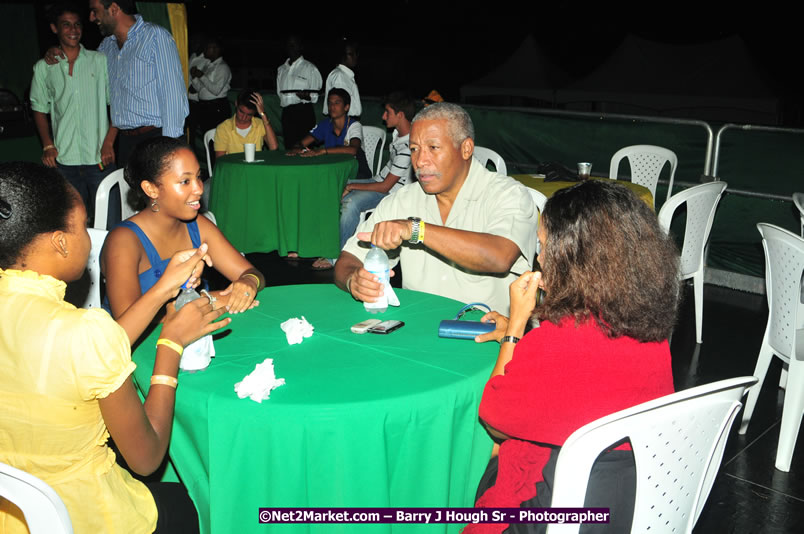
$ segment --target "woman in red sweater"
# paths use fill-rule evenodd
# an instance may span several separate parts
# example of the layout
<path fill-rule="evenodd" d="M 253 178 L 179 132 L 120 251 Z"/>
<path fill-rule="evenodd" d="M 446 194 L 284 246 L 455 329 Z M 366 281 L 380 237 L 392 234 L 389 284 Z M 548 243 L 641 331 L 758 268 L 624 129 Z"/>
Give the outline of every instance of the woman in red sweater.
<path fill-rule="evenodd" d="M 479 415 L 497 444 L 478 490 L 477 507 L 550 507 L 552 478 L 559 448 L 574 430 L 600 417 L 673 392 L 672 372 L 668 338 L 675 323 L 678 294 L 678 253 L 673 241 L 662 232 L 652 209 L 626 188 L 610 182 L 587 181 L 556 193 L 546 204 L 538 230 L 541 249 L 538 259 L 542 272 L 524 274 L 510 286 L 511 318 L 492 312 L 483 320 L 495 320 L 498 328 L 477 341 L 496 340 L 502 342 L 498 359 L 481 401 Z M 600 456 L 593 469 L 585 505 L 611 508 L 611 524 L 583 525 L 581 532 L 630 532 L 635 490 L 634 465 L 630 446 L 626 442 Z M 546 525 L 501 525 L 470 525 L 464 532 L 537 532 L 544 532 Z M 540 326 L 524 334 L 532 315 L 540 321 Z M 540 287 L 546 296 L 537 308 L 536 295 Z"/>

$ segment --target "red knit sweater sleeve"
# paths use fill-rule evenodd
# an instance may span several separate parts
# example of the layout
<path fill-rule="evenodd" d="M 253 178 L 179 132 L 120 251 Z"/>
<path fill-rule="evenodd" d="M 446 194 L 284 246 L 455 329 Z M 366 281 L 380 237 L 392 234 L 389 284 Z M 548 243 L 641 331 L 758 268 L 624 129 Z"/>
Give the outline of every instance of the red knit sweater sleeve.
<path fill-rule="evenodd" d="M 512 360 L 505 366 L 504 374 L 491 378 L 485 388 L 479 411 L 480 417 L 491 426 L 512 437 L 561 446 L 572 432 L 585 424 L 606 415 L 673 392 L 672 374 L 668 342 L 642 343 L 627 337 L 611 339 L 592 321 L 576 326 L 571 318 L 557 325 L 546 322 L 526 335 L 517 345 Z"/>

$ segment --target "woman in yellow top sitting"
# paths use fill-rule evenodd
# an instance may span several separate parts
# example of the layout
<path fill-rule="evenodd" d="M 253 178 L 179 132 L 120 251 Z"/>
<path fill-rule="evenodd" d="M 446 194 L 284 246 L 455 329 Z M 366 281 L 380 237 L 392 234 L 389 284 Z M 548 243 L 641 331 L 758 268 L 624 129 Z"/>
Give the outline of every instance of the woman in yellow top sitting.
<path fill-rule="evenodd" d="M 64 501 L 76 533 L 124 532 L 140 533 L 197 531 L 197 514 L 186 492 L 179 484 L 141 484 L 115 462 L 115 453 L 106 445 L 110 434 L 131 470 L 146 476 L 160 466 L 170 439 L 181 347 L 230 323 L 230 319 L 214 322 L 224 311 L 215 311 L 205 297 L 167 315 L 159 339 L 150 390 L 143 405 L 132 381 L 131 342 L 143 332 L 124 315 L 117 324 L 103 309 L 78 309 L 64 301 L 66 283 L 80 278 L 86 266 L 90 250 L 86 210 L 76 190 L 55 170 L 31 163 L 15 162 L 0 164 L 0 390 L 0 461 L 25 471 L 47 482 Z M 160 306 L 175 296 L 185 280 L 196 284 L 206 258 L 207 244 L 175 254 L 158 282 L 147 292 Z M 25 521 L 18 507 L 0 498 L 0 533 L 28 532 Z"/>
<path fill-rule="evenodd" d="M 216 128 L 214 143 L 215 156 L 219 157 L 228 154 L 245 152 L 245 144 L 252 143 L 256 145 L 256 151 L 262 151 L 263 143 L 271 150 L 277 150 L 278 146 L 277 137 L 265 113 L 263 98 L 258 92 L 247 89 L 239 94 L 236 101 L 236 110 L 233 117 L 222 122 Z"/>

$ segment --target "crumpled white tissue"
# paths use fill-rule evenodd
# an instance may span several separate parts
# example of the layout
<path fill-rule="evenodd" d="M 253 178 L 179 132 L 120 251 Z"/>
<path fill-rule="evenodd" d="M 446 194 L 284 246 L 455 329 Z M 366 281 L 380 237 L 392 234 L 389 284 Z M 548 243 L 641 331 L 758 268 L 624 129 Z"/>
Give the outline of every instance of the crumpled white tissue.
<path fill-rule="evenodd" d="M 386 281 L 384 284 L 384 294 L 387 298 L 388 305 L 393 306 L 400 306 L 399 299 L 395 293 L 394 288 L 390 285 L 390 281 Z"/>
<path fill-rule="evenodd" d="M 234 389 L 240 399 L 247 397 L 254 401 L 260 403 L 265 399 L 269 399 L 271 390 L 285 384 L 285 378 L 276 378 L 273 363 L 273 359 L 267 357 L 263 362 L 256 365 L 254 370 L 241 381 L 235 384 Z"/>
<path fill-rule="evenodd" d="M 215 356 L 215 352 L 212 335 L 208 334 L 185 347 L 181 357 L 179 366 L 181 370 L 188 371 L 196 371 L 204 369 L 210 365 L 211 358 Z"/>
<path fill-rule="evenodd" d="M 292 318 L 280 324 L 281 329 L 286 333 L 288 344 L 300 344 L 303 340 L 303 338 L 311 337 L 314 329 L 312 325 L 302 316 L 302 318 Z"/>

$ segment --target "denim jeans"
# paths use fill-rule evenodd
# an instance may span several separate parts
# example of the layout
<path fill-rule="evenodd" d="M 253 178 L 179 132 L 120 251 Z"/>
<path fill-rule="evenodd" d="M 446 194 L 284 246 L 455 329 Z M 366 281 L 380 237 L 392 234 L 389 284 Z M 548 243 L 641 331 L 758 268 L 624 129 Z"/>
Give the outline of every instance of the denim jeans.
<path fill-rule="evenodd" d="M 83 201 L 87 211 L 89 222 L 93 221 L 94 215 L 95 196 L 100 183 L 108 174 L 116 169 L 115 165 L 111 164 L 101 170 L 97 164 L 93 165 L 64 165 L 57 163 L 58 169 L 61 173 L 76 189 L 79 193 Z"/>
<path fill-rule="evenodd" d="M 340 233 L 340 248 L 342 249 L 346 242 L 355 232 L 359 222 L 360 212 L 375 208 L 379 203 L 388 194 L 372 191 L 365 191 L 353 190 L 343 197 L 341 204 Z M 376 183 L 371 179 L 364 179 L 360 180 L 350 180 L 348 184 L 361 183 Z"/>

